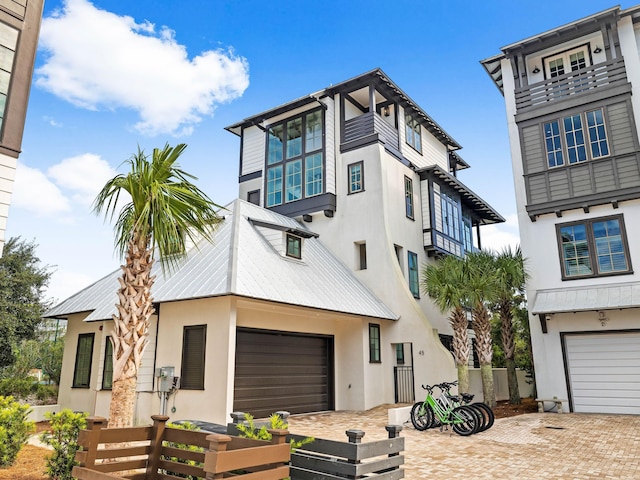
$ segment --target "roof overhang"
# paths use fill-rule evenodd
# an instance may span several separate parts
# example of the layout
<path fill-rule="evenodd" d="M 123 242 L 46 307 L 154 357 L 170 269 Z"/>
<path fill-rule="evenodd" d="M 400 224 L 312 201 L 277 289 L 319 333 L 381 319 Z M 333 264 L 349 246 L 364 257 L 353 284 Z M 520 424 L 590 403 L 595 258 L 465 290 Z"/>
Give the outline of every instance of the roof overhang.
<path fill-rule="evenodd" d="M 537 315 L 560 313 L 574 313 L 578 312 L 635 308 L 640 308 L 640 282 L 634 283 L 603 285 L 598 286 L 544 290 L 538 290 L 531 313 Z"/>
<path fill-rule="evenodd" d="M 438 165 L 434 165 L 417 170 L 421 179 L 425 179 L 431 176 L 458 192 L 461 196 L 464 203 L 469 208 L 481 219 L 483 224 L 505 223 L 505 219 L 485 201 L 468 188 L 455 177 L 442 169 Z"/>
<path fill-rule="evenodd" d="M 290 233 L 303 238 L 316 238 L 320 236 L 316 233 L 312 232 L 308 230 L 296 228 L 280 224 L 273 223 L 255 219 L 251 218 L 246 218 L 252 225 L 282 231 L 286 233 Z"/>

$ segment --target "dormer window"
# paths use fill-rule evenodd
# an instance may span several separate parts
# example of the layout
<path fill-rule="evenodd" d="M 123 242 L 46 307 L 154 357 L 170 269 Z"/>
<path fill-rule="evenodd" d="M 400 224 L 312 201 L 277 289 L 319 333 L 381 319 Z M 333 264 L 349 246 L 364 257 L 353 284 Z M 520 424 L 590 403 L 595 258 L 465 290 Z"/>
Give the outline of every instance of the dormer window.
<path fill-rule="evenodd" d="M 301 259 L 302 238 L 291 234 L 286 234 L 286 256 L 298 259 Z"/>
<path fill-rule="evenodd" d="M 324 190 L 323 172 L 324 168 L 323 141 L 323 112 L 321 108 L 273 125 L 267 130 L 266 175 L 266 207 L 271 207 L 322 194 Z"/>
<path fill-rule="evenodd" d="M 585 68 L 590 63 L 588 62 L 587 45 L 572 49 L 544 58 L 543 61 L 545 69 L 546 78 L 552 78 L 563 75 L 567 73 Z"/>

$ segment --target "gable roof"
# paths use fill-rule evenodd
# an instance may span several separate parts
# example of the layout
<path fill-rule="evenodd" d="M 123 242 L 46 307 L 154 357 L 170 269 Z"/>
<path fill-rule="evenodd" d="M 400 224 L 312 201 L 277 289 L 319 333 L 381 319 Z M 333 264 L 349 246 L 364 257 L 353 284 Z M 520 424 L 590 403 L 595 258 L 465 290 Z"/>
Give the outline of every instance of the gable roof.
<path fill-rule="evenodd" d="M 157 261 L 152 272 L 156 277 L 152 292 L 155 303 L 229 295 L 233 295 L 342 313 L 394 320 L 399 318 L 356 277 L 354 273 L 321 242 L 318 236 L 293 219 L 238 199 L 228 205 L 223 220 L 215 232 L 213 242 L 202 241 L 190 250 L 184 262 L 173 272 L 164 276 Z M 111 319 L 116 312 L 118 278 L 122 271 L 116 270 L 51 309 L 45 314 L 45 318 L 66 317 L 72 313 L 90 312 L 85 321 Z M 279 234 L 289 231 L 304 238 L 302 261 L 282 256 L 256 226 L 272 229 Z"/>

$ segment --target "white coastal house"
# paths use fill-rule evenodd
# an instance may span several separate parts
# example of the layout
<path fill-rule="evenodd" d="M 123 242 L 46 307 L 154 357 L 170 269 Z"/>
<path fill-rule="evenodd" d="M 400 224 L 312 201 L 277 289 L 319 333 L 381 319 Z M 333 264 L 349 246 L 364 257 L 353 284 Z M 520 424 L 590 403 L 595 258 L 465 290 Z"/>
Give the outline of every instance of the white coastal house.
<path fill-rule="evenodd" d="M 457 152 L 461 147 L 381 71 L 377 69 L 226 127 L 240 138 L 239 199 L 230 205 L 213 243 L 191 249 L 187 262 L 168 279 L 159 274 L 153 292 L 157 313 L 152 319 L 151 335 L 138 385 L 138 417 L 143 421 L 159 410 L 157 369 L 169 365 L 180 378 L 180 390 L 169 399 L 170 416 L 225 423 L 230 412 L 239 410 L 261 415 L 284 409 L 294 413 L 326 410 L 367 409 L 383 403 L 412 402 L 422 391 L 419 385 L 455 378 L 456 372 L 451 354 L 444 345 L 452 334 L 448 321 L 420 291 L 421 266 L 440 255 L 462 255 L 480 246 L 479 226 L 505 220 L 457 178 L 458 171 L 468 167 Z M 115 302 L 116 272 L 51 309 L 47 317 L 68 319 L 59 404 L 106 416 L 110 397 L 110 346 L 108 339 Z"/>
<path fill-rule="evenodd" d="M 627 9 L 614 7 L 501 48 L 502 53 L 481 62 L 505 98 L 522 249 L 531 275 L 527 285 L 532 340 L 538 395 L 545 398 L 568 399 L 572 412 L 640 413 L 640 276 L 633 270 L 640 265 L 640 146 L 636 118 L 640 118 L 640 6 Z"/>

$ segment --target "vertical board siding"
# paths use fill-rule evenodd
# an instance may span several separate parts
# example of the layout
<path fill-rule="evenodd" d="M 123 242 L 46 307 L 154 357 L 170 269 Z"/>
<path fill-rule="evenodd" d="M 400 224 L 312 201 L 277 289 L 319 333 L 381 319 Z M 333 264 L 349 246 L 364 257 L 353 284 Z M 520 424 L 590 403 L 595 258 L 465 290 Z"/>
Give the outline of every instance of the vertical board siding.
<path fill-rule="evenodd" d="M 541 131 L 539 125 L 534 125 L 522 128 L 522 133 L 523 149 L 524 153 L 523 158 L 525 162 L 525 174 L 528 174 L 542 172 L 546 170 L 546 164 L 544 148 L 544 143 L 541 137 Z"/>
<path fill-rule="evenodd" d="M 245 129 L 243 134 L 242 163 L 242 167 L 241 176 L 259 171 L 263 169 L 265 158 L 265 150 L 266 146 L 265 141 L 266 133 L 262 131 L 257 127 L 253 126 Z"/>
<path fill-rule="evenodd" d="M 440 232 L 443 231 L 442 216 L 442 212 L 440 194 L 440 186 L 434 182 L 433 186 L 434 194 L 434 215 L 436 226 L 435 224 L 435 229 Z"/>
<path fill-rule="evenodd" d="M 607 107 L 608 119 L 608 127 L 611 138 L 611 149 L 613 154 L 618 155 L 634 152 L 635 148 L 635 133 L 632 127 L 631 117 L 629 113 L 628 107 L 626 102 L 621 102 Z"/>
<path fill-rule="evenodd" d="M 336 174 L 335 121 L 335 101 L 329 97 L 322 100 L 327 106 L 325 114 L 325 123 L 324 127 L 325 135 L 325 178 L 325 192 L 335 194 L 337 190 L 336 181 L 337 183 Z"/>

